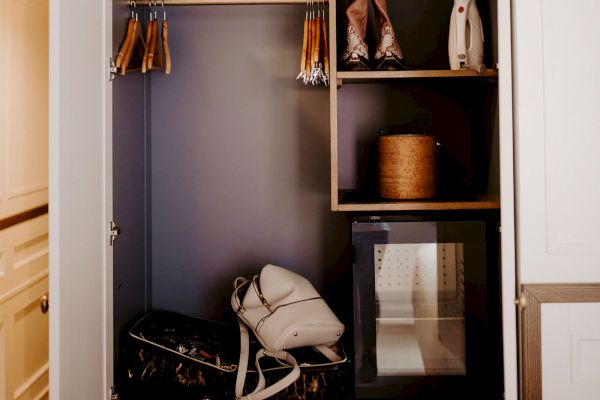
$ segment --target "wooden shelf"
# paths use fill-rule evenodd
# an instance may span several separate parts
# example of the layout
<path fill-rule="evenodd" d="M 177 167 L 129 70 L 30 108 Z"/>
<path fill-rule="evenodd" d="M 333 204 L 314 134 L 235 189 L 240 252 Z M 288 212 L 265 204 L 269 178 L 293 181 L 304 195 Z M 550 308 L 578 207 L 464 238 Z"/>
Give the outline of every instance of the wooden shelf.
<path fill-rule="evenodd" d="M 165 0 L 164 3 L 165 7 L 172 6 L 199 5 L 248 5 L 293 4 L 306 4 L 306 0 Z M 146 6 L 150 2 L 147 0 L 142 0 L 135 3 L 139 6 Z"/>
<path fill-rule="evenodd" d="M 472 70 L 414 70 L 392 71 L 337 71 L 337 80 L 338 86 L 344 83 L 360 83 L 384 80 L 409 79 L 444 78 L 484 78 L 497 77 L 498 73 L 497 69 L 489 69 L 482 73 Z"/>
<path fill-rule="evenodd" d="M 457 210 L 482 210 L 499 209 L 500 205 L 499 201 L 496 197 L 490 196 L 477 196 L 467 199 L 442 199 L 420 200 L 383 200 L 371 199 L 371 201 L 362 198 L 354 192 L 344 190 L 339 192 L 339 198 L 338 211 L 352 211 L 356 212 L 365 211 L 432 211 Z"/>

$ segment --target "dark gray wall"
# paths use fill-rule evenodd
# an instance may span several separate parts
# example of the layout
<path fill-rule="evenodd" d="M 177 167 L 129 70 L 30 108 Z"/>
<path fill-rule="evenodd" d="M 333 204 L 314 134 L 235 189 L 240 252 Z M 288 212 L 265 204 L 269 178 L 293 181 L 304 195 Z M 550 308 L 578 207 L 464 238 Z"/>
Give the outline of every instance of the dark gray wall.
<path fill-rule="evenodd" d="M 114 260 L 113 279 L 115 346 L 118 346 L 118 334 L 133 317 L 147 308 L 150 300 L 148 295 L 150 275 L 147 259 L 149 226 L 147 222 L 149 191 L 146 180 L 149 175 L 147 152 L 149 146 L 146 125 L 146 114 L 145 77 L 139 73 L 129 73 L 125 77 L 119 76 L 113 83 L 113 211 L 114 219 L 122 229 L 122 233 L 115 243 L 113 251 Z M 114 55 L 118 52 L 127 27 L 128 11 L 126 2 L 115 0 L 113 8 L 113 43 Z"/>
<path fill-rule="evenodd" d="M 304 10 L 303 5 L 261 6 L 236 6 L 169 7 L 168 15 L 173 62 L 172 76 L 153 72 L 151 100 L 152 182 L 152 286 L 153 306 L 209 317 L 227 313 L 232 283 L 236 276 L 256 274 L 265 263 L 274 263 L 301 272 L 321 289 L 326 281 L 337 281 L 342 271 L 335 268 L 348 234 L 344 217 L 330 212 L 329 119 L 328 90 L 306 86 L 295 80 L 299 68 Z"/>

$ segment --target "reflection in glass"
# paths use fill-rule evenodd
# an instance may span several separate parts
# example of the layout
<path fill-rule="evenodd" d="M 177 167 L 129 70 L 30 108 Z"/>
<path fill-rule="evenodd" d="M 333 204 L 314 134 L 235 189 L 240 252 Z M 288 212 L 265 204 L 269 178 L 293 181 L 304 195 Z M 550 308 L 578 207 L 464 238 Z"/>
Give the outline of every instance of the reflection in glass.
<path fill-rule="evenodd" d="M 376 352 L 377 374 L 381 376 L 422 375 L 466 375 L 465 355 L 464 282 L 464 247 L 462 243 L 411 243 L 407 244 L 374 244 L 376 315 Z"/>

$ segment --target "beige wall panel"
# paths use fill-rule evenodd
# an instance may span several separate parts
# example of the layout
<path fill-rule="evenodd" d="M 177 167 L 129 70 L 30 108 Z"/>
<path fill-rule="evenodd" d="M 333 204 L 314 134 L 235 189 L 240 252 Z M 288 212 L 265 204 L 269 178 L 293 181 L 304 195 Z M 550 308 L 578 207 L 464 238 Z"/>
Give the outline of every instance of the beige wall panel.
<path fill-rule="evenodd" d="M 0 288 L 2 284 L 2 281 L 4 278 L 6 274 L 6 270 L 5 255 L 6 251 L 0 240 Z M 1 289 L 0 292 L 1 294 Z"/>
<path fill-rule="evenodd" d="M 8 104 L 8 147 L 10 151 L 8 155 L 8 194 L 10 198 L 20 196 L 46 188 L 48 183 L 47 167 L 48 163 L 48 82 L 48 14 L 33 2 L 13 1 L 6 4 L 12 22 L 10 24 L 10 45 L 5 55 L 10 61 L 6 66 L 6 74 L 11 77 L 7 85 L 11 100 Z"/>
<path fill-rule="evenodd" d="M 2 6 L 0 45 L 1 56 L 0 63 L 0 88 L 4 98 L 10 98 L 0 106 L 0 185 L 0 219 L 32 208 L 47 203 L 48 191 L 48 8 L 47 1 L 21 0 L 8 1 L 4 0 L 0 2 Z"/>
<path fill-rule="evenodd" d="M 5 325 L 5 321 L 3 315 L 3 308 L 0 303 L 0 399 L 4 399 L 6 396 L 6 375 L 4 371 L 7 371 L 6 344 Z"/>
<path fill-rule="evenodd" d="M 6 207 L 6 182 L 8 175 L 6 165 L 8 158 L 8 149 L 7 144 L 8 140 L 7 131 L 8 120 L 7 113 L 8 101 L 0 101 L 0 219 L 4 214 L 4 210 Z M 9 40 L 8 36 L 9 28 L 8 19 L 8 14 L 0 13 L 0 54 L 7 54 Z M 0 57 L 0 93 L 8 95 L 7 85 L 8 79 L 6 71 L 8 62 L 6 57 Z M 4 8 L 9 0 L 0 0 L 0 7 Z"/>

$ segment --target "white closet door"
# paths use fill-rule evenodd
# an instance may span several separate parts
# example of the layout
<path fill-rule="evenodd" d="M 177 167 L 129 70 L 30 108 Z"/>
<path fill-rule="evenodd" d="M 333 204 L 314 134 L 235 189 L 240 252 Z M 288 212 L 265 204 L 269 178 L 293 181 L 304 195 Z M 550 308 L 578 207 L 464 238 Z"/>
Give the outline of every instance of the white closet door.
<path fill-rule="evenodd" d="M 513 2 L 514 23 L 516 164 L 517 236 L 518 259 L 521 283 L 600 282 L 600 127 L 600 110 L 598 106 L 600 87 L 598 68 L 600 64 L 600 49 L 597 44 L 600 33 L 600 3 L 596 0 L 530 0 Z"/>
<path fill-rule="evenodd" d="M 112 3 L 107 0 L 50 0 L 50 268 L 50 398 L 58 400 L 107 399 L 112 379 L 112 253 L 108 244 L 108 227 L 112 211 L 111 172 L 111 93 L 108 78 L 109 59 L 112 45 L 111 16 Z"/>
<path fill-rule="evenodd" d="M 600 35 L 600 3 L 596 0 L 528 0 L 513 2 L 514 79 L 516 180 L 517 258 L 520 280 L 526 293 L 533 293 L 537 300 L 529 296 L 523 314 L 523 363 L 522 367 L 524 398 L 529 400 L 554 399 L 585 400 L 598 398 L 600 362 L 600 341 L 598 320 L 600 284 L 600 260 L 600 114 L 598 106 L 600 53 L 597 40 Z"/>

